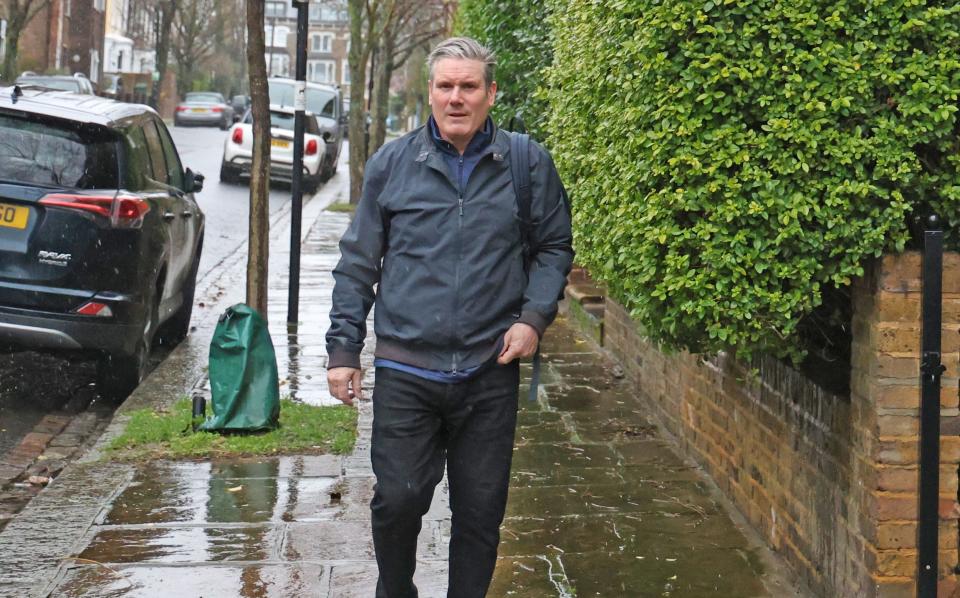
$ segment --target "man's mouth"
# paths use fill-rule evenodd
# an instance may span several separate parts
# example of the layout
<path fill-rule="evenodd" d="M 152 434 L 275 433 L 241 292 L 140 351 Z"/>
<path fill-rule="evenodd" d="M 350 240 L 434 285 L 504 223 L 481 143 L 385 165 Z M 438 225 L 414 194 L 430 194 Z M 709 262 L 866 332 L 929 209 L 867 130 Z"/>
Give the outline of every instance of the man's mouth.
<path fill-rule="evenodd" d="M 462 118 L 468 116 L 466 113 L 449 113 L 448 116 L 452 118 Z"/>

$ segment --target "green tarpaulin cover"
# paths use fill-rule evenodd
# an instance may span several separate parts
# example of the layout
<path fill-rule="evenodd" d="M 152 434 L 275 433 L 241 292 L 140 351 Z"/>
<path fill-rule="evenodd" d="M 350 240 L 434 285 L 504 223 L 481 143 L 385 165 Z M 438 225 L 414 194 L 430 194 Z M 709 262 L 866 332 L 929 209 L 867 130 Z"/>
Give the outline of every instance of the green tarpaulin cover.
<path fill-rule="evenodd" d="M 199 429 L 209 431 L 253 431 L 274 429 L 278 426 L 280 410 L 278 372 L 275 352 L 266 322 L 256 310 L 244 304 L 237 304 L 227 309 L 220 319 L 211 342 L 209 358 L 209 374 L 211 386 L 211 399 L 213 415 L 200 425 Z"/>

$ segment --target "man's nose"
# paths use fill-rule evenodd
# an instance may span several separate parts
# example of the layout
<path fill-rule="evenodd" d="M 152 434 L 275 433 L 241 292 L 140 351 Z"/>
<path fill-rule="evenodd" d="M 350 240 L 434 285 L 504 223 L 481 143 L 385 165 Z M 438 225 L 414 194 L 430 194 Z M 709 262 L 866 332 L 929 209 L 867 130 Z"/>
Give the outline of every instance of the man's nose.
<path fill-rule="evenodd" d="M 462 101 L 460 90 L 459 86 L 454 86 L 451 93 L 450 102 L 458 103 Z"/>

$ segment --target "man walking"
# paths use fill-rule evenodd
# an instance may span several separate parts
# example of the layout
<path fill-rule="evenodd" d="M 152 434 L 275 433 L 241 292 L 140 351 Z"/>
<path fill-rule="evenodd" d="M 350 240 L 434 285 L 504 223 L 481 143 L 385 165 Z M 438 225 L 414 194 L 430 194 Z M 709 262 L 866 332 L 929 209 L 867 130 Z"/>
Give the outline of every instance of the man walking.
<path fill-rule="evenodd" d="M 377 340 L 373 400 L 372 463 L 377 482 L 371 506 L 374 543 L 379 571 L 377 598 L 417 597 L 413 579 L 420 522 L 447 467 L 452 513 L 448 597 L 484 597 L 493 573 L 506 501 L 515 429 L 519 375 L 518 359 L 534 355 L 545 328 L 553 321 L 573 258 L 569 212 L 563 187 L 547 151 L 530 144 L 531 219 L 535 224 L 527 235 L 530 255 L 525 261 L 517 198 L 511 173 L 509 134 L 497 128 L 487 114 L 495 102 L 494 59 L 492 52 L 470 38 L 451 38 L 438 45 L 428 57 L 430 118 L 425 126 L 382 147 L 367 163 L 362 195 L 353 222 L 341 241 L 327 342 L 329 392 L 347 405 L 362 395 L 359 357 L 366 332 L 365 319 L 374 302 Z"/>

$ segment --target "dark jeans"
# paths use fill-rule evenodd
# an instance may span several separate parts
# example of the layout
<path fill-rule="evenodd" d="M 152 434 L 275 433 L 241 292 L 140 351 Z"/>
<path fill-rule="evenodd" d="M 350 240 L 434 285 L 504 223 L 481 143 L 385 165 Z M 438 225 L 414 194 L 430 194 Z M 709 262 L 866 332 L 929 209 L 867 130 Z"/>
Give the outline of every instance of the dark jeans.
<path fill-rule="evenodd" d="M 442 480 L 445 460 L 448 474 L 452 523 L 449 557 L 448 598 L 482 598 L 486 594 L 494 569 L 507 496 L 516 420 L 519 377 L 518 362 L 503 367 L 494 363 L 470 381 L 454 384 L 437 383 L 388 368 L 377 368 L 373 397 L 372 464 L 376 479 L 375 493 L 371 503 L 373 535 L 379 572 L 376 598 L 414 598 L 419 595 L 412 579 L 415 570 L 417 542 L 422 517 L 429 509 L 435 487 Z"/>

